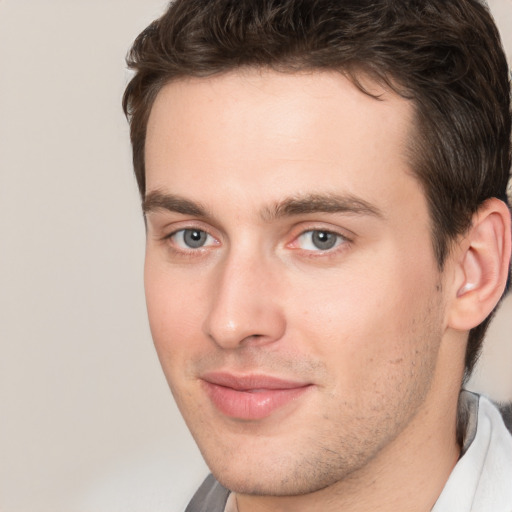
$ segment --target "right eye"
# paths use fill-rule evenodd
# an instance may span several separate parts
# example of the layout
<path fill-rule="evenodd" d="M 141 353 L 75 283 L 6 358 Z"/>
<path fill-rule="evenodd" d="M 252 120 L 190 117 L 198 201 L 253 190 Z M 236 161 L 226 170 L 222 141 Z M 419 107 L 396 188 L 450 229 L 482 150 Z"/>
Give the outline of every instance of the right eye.
<path fill-rule="evenodd" d="M 200 249 L 204 247 L 212 246 L 216 244 L 215 239 L 205 231 L 198 229 L 187 228 L 175 232 L 168 237 L 173 243 L 176 246 L 180 249 L 189 250 Z"/>

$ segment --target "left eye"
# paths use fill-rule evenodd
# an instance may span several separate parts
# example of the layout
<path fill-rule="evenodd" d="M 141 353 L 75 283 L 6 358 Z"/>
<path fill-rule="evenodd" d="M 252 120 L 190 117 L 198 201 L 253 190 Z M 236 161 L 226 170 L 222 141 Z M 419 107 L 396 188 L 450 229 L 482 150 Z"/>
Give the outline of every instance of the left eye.
<path fill-rule="evenodd" d="M 345 240 L 343 236 L 329 231 L 319 230 L 312 230 L 302 233 L 297 239 L 297 246 L 301 249 L 311 251 L 326 251 L 334 248 L 341 244 Z"/>
<path fill-rule="evenodd" d="M 187 250 L 194 249 L 199 249 L 206 246 L 213 245 L 215 239 L 205 231 L 198 229 L 183 229 L 173 233 L 171 237 L 170 237 L 179 248 Z"/>

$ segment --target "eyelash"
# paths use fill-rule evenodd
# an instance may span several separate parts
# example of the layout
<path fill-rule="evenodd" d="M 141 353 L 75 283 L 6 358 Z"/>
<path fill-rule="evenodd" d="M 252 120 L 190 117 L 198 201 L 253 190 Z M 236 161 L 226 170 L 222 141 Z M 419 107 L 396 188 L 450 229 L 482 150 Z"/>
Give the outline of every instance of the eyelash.
<path fill-rule="evenodd" d="M 333 256 L 346 248 L 346 245 L 350 244 L 352 240 L 346 236 L 332 230 L 319 227 L 303 230 L 289 243 L 285 245 L 285 247 L 302 252 L 306 256 L 311 258 Z M 170 247 L 173 252 L 178 255 L 195 256 L 202 256 L 206 250 L 220 244 L 216 237 L 210 234 L 204 229 L 196 227 L 184 227 L 166 235 L 162 238 Z M 316 233 L 323 234 L 336 237 L 333 247 L 323 249 L 319 248 L 315 249 L 304 249 L 297 246 L 299 240 L 308 235 L 312 236 Z M 195 248 L 191 247 L 183 247 L 178 246 L 175 240 L 178 235 L 186 236 L 187 232 L 191 233 L 195 232 L 205 234 L 207 238 L 211 239 L 209 244 L 205 244 Z M 215 243 L 210 243 L 212 239 Z"/>
<path fill-rule="evenodd" d="M 320 228 L 313 228 L 301 232 L 288 246 L 302 251 L 312 257 L 319 257 L 336 254 L 341 250 L 341 246 L 344 246 L 351 241 L 345 236 L 340 233 L 328 229 Z M 334 243 L 331 247 L 323 248 L 317 247 L 314 249 L 306 249 L 298 247 L 292 247 L 300 242 L 298 241 L 305 238 L 308 236 L 312 238 L 315 234 L 320 235 L 327 235 L 328 238 L 335 237 Z M 309 245 L 315 245 L 314 241 L 310 238 Z"/>

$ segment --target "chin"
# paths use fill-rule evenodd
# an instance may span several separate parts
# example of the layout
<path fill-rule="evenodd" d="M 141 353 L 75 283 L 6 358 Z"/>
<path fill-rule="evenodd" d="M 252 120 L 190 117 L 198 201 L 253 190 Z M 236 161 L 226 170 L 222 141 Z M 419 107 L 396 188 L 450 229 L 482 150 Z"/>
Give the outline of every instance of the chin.
<path fill-rule="evenodd" d="M 274 456 L 265 455 L 262 450 L 257 456 L 251 457 L 247 453 L 243 454 L 230 453 L 228 457 L 223 453 L 209 458 L 207 454 L 203 454 L 208 465 L 215 478 L 226 488 L 239 494 L 259 496 L 295 496 L 315 493 L 331 486 L 349 477 L 361 464 L 357 465 L 336 453 L 336 461 L 322 453 L 312 454 L 302 453 L 293 459 L 287 459 L 284 451 L 274 450 Z"/>

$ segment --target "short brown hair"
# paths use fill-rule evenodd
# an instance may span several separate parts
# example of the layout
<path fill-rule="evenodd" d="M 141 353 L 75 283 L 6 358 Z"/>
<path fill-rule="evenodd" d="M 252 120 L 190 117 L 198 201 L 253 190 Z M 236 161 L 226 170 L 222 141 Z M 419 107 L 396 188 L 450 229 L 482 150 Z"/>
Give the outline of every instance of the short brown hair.
<path fill-rule="evenodd" d="M 230 71 L 245 66 L 270 68 L 285 72 L 301 70 L 335 70 L 345 74 L 366 93 L 358 78 L 364 75 L 389 87 L 401 96 L 412 100 L 416 111 L 416 129 L 409 141 L 412 169 L 425 191 L 432 221 L 432 239 L 438 265 L 442 269 L 451 241 L 470 227 L 473 215 L 487 198 L 496 197 L 506 202 L 511 157 L 510 138 L 511 123 L 509 72 L 497 29 L 487 8 L 476 0 L 190 0 L 174 0 L 162 17 L 152 23 L 137 38 L 127 58 L 128 66 L 136 72 L 126 89 L 123 100 L 123 108 L 130 121 L 134 168 L 141 196 L 145 195 L 145 174 L 144 151 L 147 123 L 155 97 L 165 84 L 180 77 L 203 77 Z M 466 356 L 466 377 L 470 374 L 477 359 L 491 315 L 481 324 L 470 331 Z"/>

